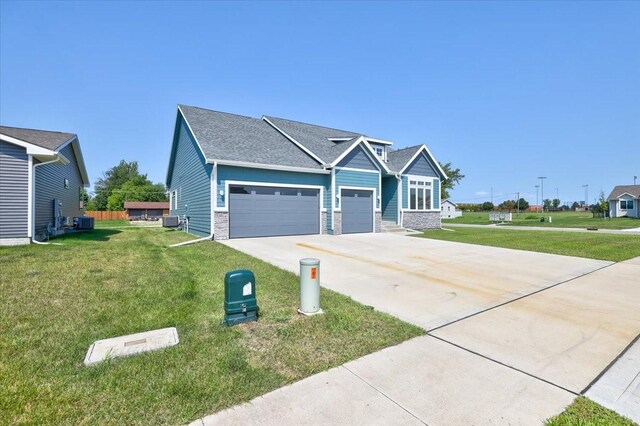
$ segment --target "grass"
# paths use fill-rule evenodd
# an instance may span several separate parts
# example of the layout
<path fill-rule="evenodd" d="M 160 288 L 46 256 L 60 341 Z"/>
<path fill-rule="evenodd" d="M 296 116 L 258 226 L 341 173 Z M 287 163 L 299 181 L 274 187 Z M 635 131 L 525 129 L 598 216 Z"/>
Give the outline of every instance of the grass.
<path fill-rule="evenodd" d="M 95 228 L 105 228 L 126 227 L 131 226 L 129 221 L 127 220 L 108 220 L 106 221 L 94 221 L 94 224 Z"/>
<path fill-rule="evenodd" d="M 640 220 L 626 217 L 609 219 L 599 218 L 593 218 L 592 212 L 570 212 L 554 212 L 538 213 L 532 212 L 520 213 L 518 218 L 516 213 L 512 213 L 513 221 L 509 224 L 520 226 L 553 227 L 568 227 L 581 228 L 594 227 L 604 229 L 627 229 L 640 227 Z M 450 223 L 475 224 L 487 225 L 492 223 L 489 219 L 489 212 L 463 212 L 463 216 L 453 219 L 442 219 L 444 224 Z M 545 217 L 545 222 L 540 222 L 540 217 Z M 552 216 L 552 222 L 548 222 L 548 216 Z"/>
<path fill-rule="evenodd" d="M 452 228 L 452 230 L 430 230 L 416 236 L 426 238 L 514 249 L 573 256 L 612 261 L 616 262 L 640 256 L 640 237 L 632 235 L 576 233 L 547 231 L 543 232 L 537 231 L 470 228 Z"/>
<path fill-rule="evenodd" d="M 580 396 L 562 413 L 546 421 L 546 426 L 635 426 L 634 422 L 592 401 L 585 397 Z"/>
<path fill-rule="evenodd" d="M 54 240 L 62 245 L 0 248 L 0 416 L 4 424 L 181 424 L 253 398 L 274 389 L 380 349 L 422 334 L 422 330 L 323 288 L 321 292 L 324 315 L 308 317 L 298 316 L 298 278 L 293 274 L 217 243 L 208 242 L 170 249 L 168 244 L 191 239 L 182 232 L 131 227 L 126 229 L 97 229 L 90 233 L 71 235 Z M 99 339 L 176 325 L 181 343 L 175 347 L 124 358 L 118 358 L 88 368 L 82 363 L 90 343 Z M 246 267 L 256 273 L 260 321 L 228 328 L 220 324 L 223 317 L 223 278 L 225 271 Z"/>

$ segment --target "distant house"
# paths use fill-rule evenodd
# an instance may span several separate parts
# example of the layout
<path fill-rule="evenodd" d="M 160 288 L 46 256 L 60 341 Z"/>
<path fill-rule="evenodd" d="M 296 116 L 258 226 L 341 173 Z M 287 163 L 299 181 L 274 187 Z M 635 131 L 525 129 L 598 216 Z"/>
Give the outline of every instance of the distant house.
<path fill-rule="evenodd" d="M 608 198 L 609 206 L 609 213 L 611 218 L 620 217 L 627 217 L 640 218 L 640 185 L 621 185 L 614 188 Z"/>
<path fill-rule="evenodd" d="M 531 205 L 525 210 L 528 212 L 542 212 L 543 210 L 543 206 L 539 205 Z"/>
<path fill-rule="evenodd" d="M 0 126 L 0 245 L 29 244 L 32 239 L 39 240 L 63 233 L 73 226 L 73 218 L 83 216 L 83 189 L 90 184 L 77 135 L 67 133 Z"/>
<path fill-rule="evenodd" d="M 156 220 L 162 218 L 163 215 L 169 215 L 169 201 L 165 202 L 125 202 L 124 205 L 128 220 Z"/>
<path fill-rule="evenodd" d="M 462 216 L 462 211 L 457 209 L 457 205 L 446 198 L 441 204 L 441 218 L 454 218 Z"/>

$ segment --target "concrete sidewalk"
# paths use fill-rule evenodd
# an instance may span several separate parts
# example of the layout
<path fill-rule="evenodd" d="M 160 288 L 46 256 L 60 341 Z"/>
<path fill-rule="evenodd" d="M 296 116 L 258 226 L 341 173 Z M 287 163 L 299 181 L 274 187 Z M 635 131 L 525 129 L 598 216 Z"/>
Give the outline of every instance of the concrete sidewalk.
<path fill-rule="evenodd" d="M 531 231 L 548 231 L 571 232 L 601 233 L 612 234 L 635 235 L 640 235 L 640 228 L 623 229 L 619 230 L 613 229 L 607 229 L 589 230 L 585 228 L 572 228 L 540 226 L 528 226 L 506 225 L 491 224 L 489 225 L 451 223 L 444 221 L 442 223 L 442 228 L 453 228 L 458 227 L 490 229 L 522 230 Z"/>

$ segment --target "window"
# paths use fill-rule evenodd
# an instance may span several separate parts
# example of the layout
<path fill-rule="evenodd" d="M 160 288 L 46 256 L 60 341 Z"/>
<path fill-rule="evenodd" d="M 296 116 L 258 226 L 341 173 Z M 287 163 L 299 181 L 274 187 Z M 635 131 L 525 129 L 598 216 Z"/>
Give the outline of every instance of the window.
<path fill-rule="evenodd" d="M 418 211 L 423 210 L 432 210 L 432 182 L 430 181 L 419 179 L 411 179 L 409 182 L 409 209 Z"/>
<path fill-rule="evenodd" d="M 376 153 L 379 157 L 383 157 L 384 153 L 384 150 L 381 148 L 376 148 Z"/>
<path fill-rule="evenodd" d="M 177 192 L 178 191 L 174 190 L 170 192 L 170 209 L 175 210 L 177 210 Z"/>
<path fill-rule="evenodd" d="M 632 200 L 620 200 L 620 209 L 623 210 L 633 210 L 634 208 L 634 201 Z"/>

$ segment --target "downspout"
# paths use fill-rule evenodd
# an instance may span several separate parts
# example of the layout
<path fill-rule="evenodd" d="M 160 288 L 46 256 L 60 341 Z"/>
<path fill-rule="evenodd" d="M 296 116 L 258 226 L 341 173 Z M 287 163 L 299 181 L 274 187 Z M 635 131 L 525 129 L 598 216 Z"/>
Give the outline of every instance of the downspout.
<path fill-rule="evenodd" d="M 403 224 L 402 197 L 402 177 L 400 173 L 395 173 L 395 177 L 398 181 L 398 214 L 399 226 L 403 228 Z"/>
<path fill-rule="evenodd" d="M 35 232 L 35 213 L 36 179 L 36 167 L 39 166 L 55 163 L 60 161 L 60 157 L 56 157 L 55 159 L 45 162 L 38 163 L 33 165 L 33 170 L 32 193 L 32 210 L 29 212 L 32 216 L 32 237 L 31 239 L 33 243 L 43 245 L 63 245 L 59 243 L 41 242 L 36 240 L 35 237 L 36 233 Z"/>
<path fill-rule="evenodd" d="M 217 162 L 214 160 L 210 181 L 210 235 L 206 237 L 201 238 L 184 242 L 173 244 L 168 247 L 178 247 L 192 244 L 204 241 L 210 241 L 214 239 L 215 219 L 215 212 L 214 210 L 217 204 Z"/>

